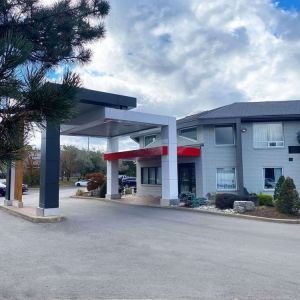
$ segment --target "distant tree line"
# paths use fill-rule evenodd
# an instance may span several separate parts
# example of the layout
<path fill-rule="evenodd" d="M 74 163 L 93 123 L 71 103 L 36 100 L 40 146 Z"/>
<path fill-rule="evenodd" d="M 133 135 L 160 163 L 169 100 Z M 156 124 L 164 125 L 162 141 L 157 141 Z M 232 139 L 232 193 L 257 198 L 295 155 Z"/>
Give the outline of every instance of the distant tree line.
<path fill-rule="evenodd" d="M 101 173 L 106 174 L 106 162 L 103 158 L 103 152 L 99 151 L 89 151 L 68 145 L 61 148 L 60 163 L 60 177 L 61 181 L 70 181 L 70 179 L 75 179 L 86 178 L 86 174 L 97 173 Z M 25 159 L 24 182 L 32 186 L 39 185 L 40 167 L 39 161 L 40 157 L 39 150 L 32 147 L 27 147 L 27 154 Z M 134 161 L 119 161 L 119 174 L 123 174 L 132 177 L 136 177 L 136 165 Z"/>

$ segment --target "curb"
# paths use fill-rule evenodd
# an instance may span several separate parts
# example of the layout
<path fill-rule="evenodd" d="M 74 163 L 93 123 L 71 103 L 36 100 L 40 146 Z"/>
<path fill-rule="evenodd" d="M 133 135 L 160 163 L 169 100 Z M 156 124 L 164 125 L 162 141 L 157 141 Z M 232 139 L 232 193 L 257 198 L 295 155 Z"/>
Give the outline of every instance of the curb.
<path fill-rule="evenodd" d="M 0 206 L 0 210 L 4 211 L 12 215 L 23 218 L 24 219 L 33 223 L 56 223 L 65 220 L 65 217 L 63 216 L 54 216 L 48 217 L 32 216 L 25 214 L 20 211 L 14 210 L 8 207 L 1 205 Z"/>
<path fill-rule="evenodd" d="M 228 217 L 237 218 L 267 222 L 285 224 L 300 224 L 300 219 L 279 219 L 262 217 L 256 216 L 237 214 L 228 214 L 220 212 L 205 211 L 191 208 L 172 206 L 149 205 L 145 204 L 141 204 L 125 203 L 120 200 L 110 200 L 103 198 L 94 197 L 80 196 L 71 196 L 70 198 L 80 199 L 93 200 L 106 202 L 113 203 L 117 203 L 125 205 L 128 205 L 139 206 L 157 208 L 166 209 L 181 210 L 195 213 L 208 214 Z"/>

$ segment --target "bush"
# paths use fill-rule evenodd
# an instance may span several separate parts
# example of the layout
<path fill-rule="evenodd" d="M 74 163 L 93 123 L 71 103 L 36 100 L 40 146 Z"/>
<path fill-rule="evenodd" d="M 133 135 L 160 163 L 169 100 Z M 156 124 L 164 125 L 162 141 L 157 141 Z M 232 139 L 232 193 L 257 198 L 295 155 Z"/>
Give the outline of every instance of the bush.
<path fill-rule="evenodd" d="M 273 201 L 273 197 L 270 195 L 264 194 L 261 194 L 257 195 L 257 196 L 259 200 L 259 205 L 262 206 L 274 206 Z"/>
<path fill-rule="evenodd" d="M 101 198 L 105 198 L 107 191 L 107 186 L 106 181 L 105 181 L 100 188 L 100 192 L 99 195 Z"/>
<path fill-rule="evenodd" d="M 105 181 L 105 177 L 104 174 L 100 173 L 91 173 L 86 175 L 86 179 L 88 179 L 90 180 L 87 185 L 87 189 L 88 191 L 95 190 L 103 185 Z"/>
<path fill-rule="evenodd" d="M 240 199 L 242 198 L 235 194 L 223 193 L 221 194 L 217 194 L 216 197 L 216 207 L 220 209 L 226 209 L 233 208 L 234 201 L 242 200 Z"/>
<path fill-rule="evenodd" d="M 76 192 L 76 196 L 83 196 L 84 195 L 84 191 L 80 189 L 79 188 Z"/>
<path fill-rule="evenodd" d="M 274 197 L 273 195 L 274 200 L 277 200 L 279 197 L 280 192 L 282 188 L 282 185 L 285 180 L 285 177 L 284 176 L 280 176 L 276 184 L 274 192 Z"/>
<path fill-rule="evenodd" d="M 293 214 L 298 213 L 300 206 L 299 196 L 292 178 L 288 177 L 284 180 L 284 181 L 281 187 L 281 190 L 279 194 L 278 198 L 275 202 L 276 207 L 278 211 L 284 213 L 289 214 Z"/>
<path fill-rule="evenodd" d="M 215 204 L 217 208 L 222 209 L 232 209 L 234 204 L 234 201 L 252 201 L 257 207 L 258 203 L 258 199 L 257 196 L 254 195 L 242 196 L 235 194 L 226 193 L 216 194 L 216 199 Z"/>

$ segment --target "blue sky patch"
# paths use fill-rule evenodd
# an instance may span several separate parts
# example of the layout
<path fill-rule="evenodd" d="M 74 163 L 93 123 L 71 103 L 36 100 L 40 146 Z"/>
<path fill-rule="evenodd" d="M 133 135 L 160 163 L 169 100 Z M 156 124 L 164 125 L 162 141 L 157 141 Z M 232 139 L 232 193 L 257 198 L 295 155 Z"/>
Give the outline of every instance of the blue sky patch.
<path fill-rule="evenodd" d="M 300 11 L 300 0 L 273 0 L 274 4 L 275 2 L 279 8 L 286 10 L 290 10 L 294 11 L 295 10 Z"/>

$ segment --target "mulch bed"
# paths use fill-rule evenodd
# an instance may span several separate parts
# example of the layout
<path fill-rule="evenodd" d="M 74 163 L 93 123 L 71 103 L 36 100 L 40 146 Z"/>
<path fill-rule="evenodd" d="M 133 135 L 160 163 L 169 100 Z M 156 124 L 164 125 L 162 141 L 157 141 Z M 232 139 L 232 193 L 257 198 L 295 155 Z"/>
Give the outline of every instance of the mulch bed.
<path fill-rule="evenodd" d="M 260 206 L 258 207 L 257 207 L 255 211 L 248 212 L 244 213 L 244 215 L 248 215 L 262 217 L 280 219 L 300 219 L 300 215 L 299 214 L 295 215 L 284 214 L 277 211 L 274 207 Z"/>

